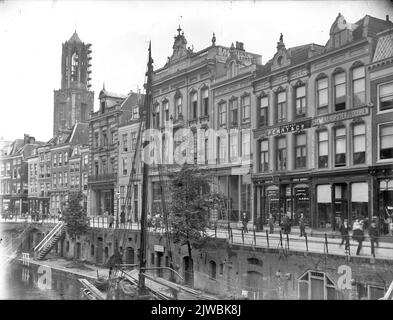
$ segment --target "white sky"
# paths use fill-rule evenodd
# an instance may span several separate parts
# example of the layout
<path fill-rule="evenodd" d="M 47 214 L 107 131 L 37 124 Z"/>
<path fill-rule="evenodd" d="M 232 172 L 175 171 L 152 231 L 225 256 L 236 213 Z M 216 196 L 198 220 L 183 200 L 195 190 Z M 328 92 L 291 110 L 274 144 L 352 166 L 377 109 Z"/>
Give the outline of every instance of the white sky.
<path fill-rule="evenodd" d="M 51 138 L 53 127 L 53 90 L 60 88 L 61 72 L 61 53 L 62 43 L 69 39 L 76 29 L 82 42 L 92 43 L 92 89 L 95 93 L 95 111 L 98 107 L 98 95 L 104 81 L 107 90 L 123 94 L 142 87 L 146 69 L 148 41 L 152 40 L 152 51 L 156 69 L 162 67 L 172 53 L 173 37 L 180 22 L 190 47 L 194 44 L 194 50 L 198 51 L 210 45 L 213 31 L 217 39 L 216 44 L 229 46 L 234 41 L 243 41 L 246 51 L 261 54 L 263 63 L 270 59 L 276 51 L 276 45 L 281 31 L 287 48 L 312 42 L 323 45 L 327 42 L 329 29 L 339 12 L 344 15 L 347 21 L 353 23 L 367 14 L 384 19 L 388 13 L 393 21 L 393 11 L 389 1 L 194 1 L 67 1 L 63 0 L 43 1 L 0 1 L 0 137 L 10 140 L 23 137 L 24 132 L 43 142 Z"/>

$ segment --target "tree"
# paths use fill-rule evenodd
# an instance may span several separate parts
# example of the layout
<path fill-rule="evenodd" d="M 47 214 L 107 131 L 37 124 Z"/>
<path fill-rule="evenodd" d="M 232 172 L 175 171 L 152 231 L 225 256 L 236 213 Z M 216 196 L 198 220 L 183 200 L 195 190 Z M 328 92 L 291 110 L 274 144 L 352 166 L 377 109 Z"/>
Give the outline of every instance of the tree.
<path fill-rule="evenodd" d="M 83 199 L 83 195 L 81 191 L 77 192 L 69 192 L 68 196 L 68 200 L 63 216 L 66 226 L 67 233 L 70 235 L 71 239 L 75 241 L 77 236 L 81 235 L 86 233 L 88 229 L 88 219 L 86 211 L 84 208 L 82 203 Z M 74 258 L 76 257 L 75 246 L 74 247 Z"/>
<path fill-rule="evenodd" d="M 172 230 L 174 241 L 180 241 L 182 245 L 186 244 L 188 249 L 189 268 L 193 279 L 193 269 L 192 248 L 199 247 L 208 239 L 207 230 L 209 223 L 210 213 L 212 209 L 217 209 L 222 202 L 223 204 L 224 195 L 218 192 L 211 191 L 210 178 L 207 172 L 199 169 L 198 167 L 190 165 L 184 165 L 181 170 L 170 175 L 171 181 L 171 186 L 169 204 L 169 220 Z"/>

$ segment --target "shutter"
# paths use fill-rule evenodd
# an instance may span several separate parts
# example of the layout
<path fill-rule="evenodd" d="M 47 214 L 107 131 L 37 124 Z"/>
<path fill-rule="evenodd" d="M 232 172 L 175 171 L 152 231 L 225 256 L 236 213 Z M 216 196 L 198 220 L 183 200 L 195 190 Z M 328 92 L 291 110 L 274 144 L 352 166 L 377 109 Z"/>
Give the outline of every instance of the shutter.
<path fill-rule="evenodd" d="M 362 182 L 360 183 L 352 183 L 351 188 L 352 202 L 368 202 L 368 197 L 369 199 L 368 192 L 368 183 Z"/>

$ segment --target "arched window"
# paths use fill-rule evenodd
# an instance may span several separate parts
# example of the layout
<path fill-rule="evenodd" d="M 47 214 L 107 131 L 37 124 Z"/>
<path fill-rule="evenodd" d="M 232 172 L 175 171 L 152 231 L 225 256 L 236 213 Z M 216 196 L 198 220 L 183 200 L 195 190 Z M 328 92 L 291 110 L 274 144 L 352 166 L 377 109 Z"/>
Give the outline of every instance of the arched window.
<path fill-rule="evenodd" d="M 209 113 L 209 92 L 207 87 L 206 87 L 201 90 L 202 103 L 202 116 L 207 116 Z"/>
<path fill-rule="evenodd" d="M 365 103 L 365 67 L 363 66 L 358 66 L 352 69 L 352 77 L 353 99 L 353 107 L 359 107 L 364 105 Z"/>
<path fill-rule="evenodd" d="M 190 119 L 196 119 L 197 117 L 197 102 L 198 100 L 197 93 L 198 92 L 194 91 L 190 93 L 191 98 L 190 115 Z"/>
<path fill-rule="evenodd" d="M 179 94 L 175 96 L 175 115 L 177 119 L 182 115 L 182 96 Z"/>
<path fill-rule="evenodd" d="M 78 75 L 79 59 L 78 55 L 76 52 L 72 54 L 71 60 L 71 80 L 74 81 L 78 81 Z"/>
<path fill-rule="evenodd" d="M 216 279 L 216 262 L 212 260 L 209 263 L 209 275 L 211 279 Z"/>
<path fill-rule="evenodd" d="M 366 130 L 365 123 L 358 123 L 353 125 L 353 163 L 356 164 L 361 164 L 365 163 L 366 141 Z"/>
<path fill-rule="evenodd" d="M 335 111 L 338 111 L 345 110 L 346 106 L 346 74 L 344 70 L 340 69 L 335 72 L 334 77 L 334 95 Z"/>

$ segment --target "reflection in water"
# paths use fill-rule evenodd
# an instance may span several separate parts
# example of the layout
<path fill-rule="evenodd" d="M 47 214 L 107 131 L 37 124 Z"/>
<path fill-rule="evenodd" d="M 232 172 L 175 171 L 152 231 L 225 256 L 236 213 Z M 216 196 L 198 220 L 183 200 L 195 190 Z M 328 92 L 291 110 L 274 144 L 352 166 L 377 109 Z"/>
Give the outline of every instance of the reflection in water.
<path fill-rule="evenodd" d="M 1 299 L 24 300 L 77 300 L 82 299 L 80 293 L 80 285 L 75 276 L 54 270 L 48 267 L 38 267 L 30 264 L 29 266 L 15 264 L 7 264 L 6 268 L 3 266 L 0 277 L 1 277 L 0 288 Z"/>

